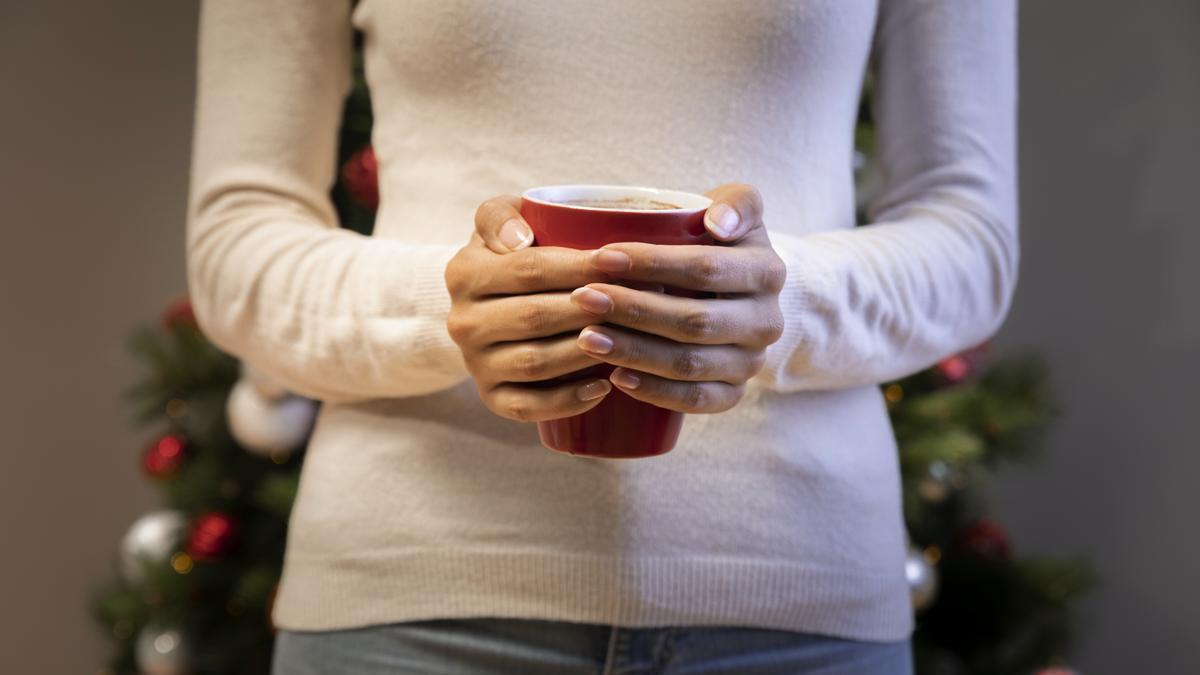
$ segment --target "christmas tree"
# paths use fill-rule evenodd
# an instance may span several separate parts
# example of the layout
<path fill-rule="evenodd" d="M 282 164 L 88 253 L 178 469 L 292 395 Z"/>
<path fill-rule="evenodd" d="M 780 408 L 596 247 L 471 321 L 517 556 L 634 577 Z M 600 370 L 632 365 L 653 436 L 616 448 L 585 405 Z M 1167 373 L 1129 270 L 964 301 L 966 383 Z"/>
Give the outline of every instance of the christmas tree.
<path fill-rule="evenodd" d="M 140 454 L 142 471 L 162 488 L 165 506 L 136 520 L 118 547 L 118 578 L 97 591 L 93 611 L 114 644 L 113 656 L 102 672 L 116 675 L 267 674 L 274 635 L 269 615 L 282 564 L 286 525 L 317 403 L 289 393 L 273 381 L 218 350 L 201 334 L 185 298 L 169 305 L 160 322 L 135 333 L 131 347 L 149 367 L 144 381 L 130 392 L 136 420 L 157 432 Z M 917 622 L 914 644 L 918 674 L 1024 675 L 1063 661 L 1071 636 L 1071 603 L 1088 585 L 1089 571 L 1081 562 L 1017 558 L 1004 528 L 986 516 L 984 489 L 988 476 L 1003 462 L 1033 457 L 1037 433 L 1052 415 L 1042 366 L 1029 358 L 992 362 L 987 344 L 946 359 L 930 369 L 882 386 L 899 444 L 910 552 L 906 565 Z M 369 235 L 378 199 L 375 158 L 369 144 L 372 116 L 359 50 L 356 60 L 356 84 L 346 103 L 338 160 L 341 170 L 332 197 L 344 227 Z M 863 97 L 857 137 L 861 205 L 879 182 L 871 156 L 872 129 L 868 94 Z"/>

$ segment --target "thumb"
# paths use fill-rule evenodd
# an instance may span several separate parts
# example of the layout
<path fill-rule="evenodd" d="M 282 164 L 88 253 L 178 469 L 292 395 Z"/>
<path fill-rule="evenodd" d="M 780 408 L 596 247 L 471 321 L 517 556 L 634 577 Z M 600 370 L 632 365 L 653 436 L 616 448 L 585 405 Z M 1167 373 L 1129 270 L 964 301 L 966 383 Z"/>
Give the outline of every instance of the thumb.
<path fill-rule="evenodd" d="M 483 202 L 476 211 L 475 218 L 476 232 L 490 250 L 496 253 L 504 254 L 528 247 L 534 242 L 534 234 L 520 213 L 521 198 L 514 195 L 502 195 Z"/>
<path fill-rule="evenodd" d="M 714 201 L 705 214 L 705 225 L 710 234 L 719 241 L 731 242 L 743 238 L 752 231 L 762 226 L 762 198 L 758 191 L 751 185 L 732 183 L 719 186 L 706 194 Z"/>

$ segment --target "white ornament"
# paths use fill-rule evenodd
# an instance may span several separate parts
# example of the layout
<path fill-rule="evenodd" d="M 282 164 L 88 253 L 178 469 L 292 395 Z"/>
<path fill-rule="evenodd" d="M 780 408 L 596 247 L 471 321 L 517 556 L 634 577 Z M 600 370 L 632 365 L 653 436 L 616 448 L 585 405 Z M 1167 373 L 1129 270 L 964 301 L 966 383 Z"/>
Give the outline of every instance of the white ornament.
<path fill-rule="evenodd" d="M 178 545 L 186 520 L 185 516 L 180 512 L 171 510 L 162 510 L 146 514 L 138 518 L 131 526 L 121 541 L 119 552 L 119 565 L 122 576 L 131 583 L 137 583 L 143 580 L 145 564 L 164 564 Z"/>
<path fill-rule="evenodd" d="M 142 675 L 185 675 L 188 671 L 188 664 L 190 660 L 190 650 L 181 631 L 172 627 L 148 626 L 139 633 L 135 647 L 135 657 L 137 665 Z"/>
<path fill-rule="evenodd" d="M 234 384 L 227 400 L 226 412 L 230 433 L 239 444 L 252 453 L 263 455 L 291 453 L 307 440 L 316 415 L 317 403 L 309 399 L 291 395 L 275 401 L 267 399 L 248 381 L 243 379 Z"/>
<path fill-rule="evenodd" d="M 927 562 L 921 551 L 915 548 L 910 548 L 905 561 L 905 574 L 910 590 L 912 603 L 914 610 L 921 610 L 929 606 L 936 596 L 938 585 L 938 576 L 936 568 Z"/>
<path fill-rule="evenodd" d="M 273 377 L 241 360 L 240 365 L 241 379 L 250 383 L 262 397 L 272 401 L 280 400 L 290 395 L 289 391 Z"/>

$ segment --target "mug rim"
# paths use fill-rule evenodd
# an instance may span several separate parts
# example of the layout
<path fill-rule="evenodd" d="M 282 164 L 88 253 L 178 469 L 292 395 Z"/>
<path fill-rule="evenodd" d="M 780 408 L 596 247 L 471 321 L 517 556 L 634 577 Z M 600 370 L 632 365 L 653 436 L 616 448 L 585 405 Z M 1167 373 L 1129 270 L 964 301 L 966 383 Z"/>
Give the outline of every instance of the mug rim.
<path fill-rule="evenodd" d="M 656 188 L 641 186 L 593 184 L 562 184 L 535 187 L 526 190 L 521 194 L 522 199 L 544 206 L 583 211 L 628 214 L 681 214 L 694 213 L 706 210 L 712 203 L 711 198 L 695 193 L 679 190 Z M 586 206 L 555 201 L 544 193 L 552 191 L 574 193 L 583 195 L 601 193 L 616 194 L 610 199 L 636 195 L 651 198 L 658 198 L 669 203 L 691 203 L 696 205 L 673 209 L 627 209 Z M 578 196 L 573 199 L 604 198 L 598 197 Z"/>

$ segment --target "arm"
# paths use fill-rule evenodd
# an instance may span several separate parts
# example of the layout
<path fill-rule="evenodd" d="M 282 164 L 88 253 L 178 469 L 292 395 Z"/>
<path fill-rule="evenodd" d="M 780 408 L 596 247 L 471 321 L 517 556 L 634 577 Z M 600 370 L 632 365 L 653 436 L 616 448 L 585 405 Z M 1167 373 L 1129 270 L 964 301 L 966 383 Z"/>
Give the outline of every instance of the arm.
<path fill-rule="evenodd" d="M 351 84 L 349 2 L 318 0 L 206 0 L 202 6 L 195 136 L 187 238 L 188 278 L 193 305 L 202 330 L 217 346 L 249 362 L 295 392 L 318 399 L 342 401 L 418 395 L 449 387 L 468 376 L 465 365 L 444 324 L 451 304 L 442 275 L 457 247 L 424 245 L 365 236 L 339 228 L 328 193 L 334 179 L 337 134 L 343 100 Z"/>
<path fill-rule="evenodd" d="M 771 240 L 789 270 L 780 303 L 786 321 L 782 339 L 767 350 L 767 364 L 760 376 L 774 389 L 788 391 L 836 388 L 877 383 L 912 373 L 947 355 L 982 341 L 997 329 L 1007 311 L 1017 277 L 1018 245 L 1015 199 L 1015 3 L 999 0 L 882 0 L 876 36 L 878 65 L 875 95 L 879 158 L 886 186 L 870 210 L 872 225 L 799 237 L 772 232 Z"/>

